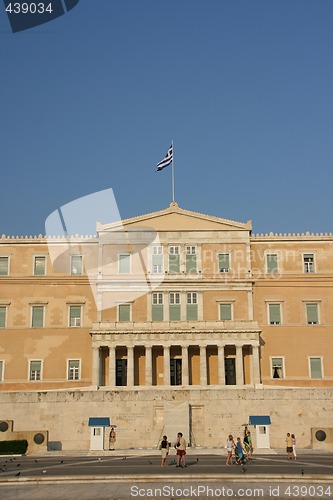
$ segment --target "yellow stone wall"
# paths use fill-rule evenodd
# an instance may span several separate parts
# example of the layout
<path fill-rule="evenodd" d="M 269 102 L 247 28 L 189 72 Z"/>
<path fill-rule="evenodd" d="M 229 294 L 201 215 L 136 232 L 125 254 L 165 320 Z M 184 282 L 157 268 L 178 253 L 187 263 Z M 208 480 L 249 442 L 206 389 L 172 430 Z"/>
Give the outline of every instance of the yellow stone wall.
<path fill-rule="evenodd" d="M 183 292 L 196 291 L 200 297 L 201 321 L 219 321 L 219 303 L 231 301 L 233 309 L 233 322 L 250 321 L 253 307 L 253 320 L 257 322 L 261 331 L 261 377 L 264 385 L 309 386 L 332 386 L 333 382 L 333 307 L 333 235 L 282 235 L 250 236 L 251 222 L 243 224 L 172 208 L 122 222 L 129 229 L 153 227 L 165 251 L 164 262 L 167 268 L 169 243 L 179 244 L 182 252 L 180 259 L 182 270 L 178 275 L 165 274 L 155 291 L 160 291 L 167 295 L 170 290 Z M 144 246 L 133 239 L 129 242 L 112 244 L 103 236 L 99 249 L 98 239 L 72 237 L 70 246 L 65 238 L 48 241 L 43 237 L 14 239 L 3 237 L 0 241 L 0 255 L 10 256 L 10 271 L 8 276 L 0 276 L 0 306 L 7 306 L 7 326 L 0 329 L 0 360 L 5 361 L 5 376 L 0 385 L 0 390 L 38 390 L 88 386 L 92 385 L 92 340 L 90 332 L 94 321 L 117 322 L 117 292 L 103 292 L 103 310 L 97 311 L 95 287 L 91 279 L 98 280 L 98 259 L 101 258 L 103 278 L 113 283 L 118 280 L 127 280 L 142 274 L 142 258 L 148 266 L 144 273 L 149 274 L 150 254 Z M 132 321 L 146 323 L 151 313 L 151 294 L 143 293 L 130 300 L 132 311 Z M 200 385 L 200 350 L 194 346 L 189 349 L 190 384 Z M 184 271 L 186 245 L 196 245 L 198 274 L 189 277 Z M 134 382 L 139 385 L 145 385 L 145 350 L 136 349 Z M 153 355 L 153 385 L 163 386 L 163 352 L 162 348 Z M 28 361 L 32 359 L 43 359 L 43 380 L 39 382 L 28 382 Z M 83 304 L 83 322 L 81 328 L 68 327 L 69 304 Z M 208 347 L 208 385 L 217 384 L 217 349 Z M 70 271 L 70 257 L 74 254 L 81 254 L 89 272 L 81 276 L 71 276 Z M 81 359 L 81 371 L 80 381 L 66 381 L 66 363 L 68 359 Z M 45 323 L 43 328 L 30 328 L 32 304 L 45 306 Z M 270 301 L 281 303 L 282 325 L 268 325 L 267 308 Z M 285 362 L 285 379 L 274 380 L 270 371 L 270 357 L 282 357 Z M 310 380 L 309 375 L 309 356 L 323 357 L 323 378 Z M 118 276 L 118 257 L 120 253 L 132 253 L 131 276 Z M 306 321 L 306 301 L 319 303 L 320 325 L 308 325 Z M 47 255 L 46 276 L 33 276 L 33 256 Z M 266 255 L 277 252 L 279 259 L 278 274 L 266 273 Z M 218 273 L 218 253 L 230 253 L 230 273 Z M 303 273 L 303 253 L 313 253 L 315 257 L 315 273 Z M 245 383 L 251 383 L 250 354 L 245 346 L 243 363 Z M 105 346 L 102 357 L 102 368 L 108 380 L 109 356 Z M 227 347 L 224 355 L 235 357 L 235 348 Z M 113 228 L 106 225 L 101 228 L 101 236 Z M 166 322 L 161 331 L 167 335 L 170 324 Z M 126 349 L 123 345 L 123 351 L 119 350 L 116 355 L 126 357 Z M 121 293 L 120 302 L 127 296 Z"/>

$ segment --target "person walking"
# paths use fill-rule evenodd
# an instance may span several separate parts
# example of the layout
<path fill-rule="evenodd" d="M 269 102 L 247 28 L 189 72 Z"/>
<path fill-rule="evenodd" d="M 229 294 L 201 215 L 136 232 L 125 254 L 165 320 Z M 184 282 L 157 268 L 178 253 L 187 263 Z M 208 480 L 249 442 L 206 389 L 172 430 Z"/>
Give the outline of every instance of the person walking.
<path fill-rule="evenodd" d="M 186 467 L 186 462 L 185 458 L 186 452 L 186 442 L 181 432 L 180 431 L 177 435 L 177 441 L 175 445 L 175 447 L 177 451 L 177 463 L 176 467 Z"/>
<path fill-rule="evenodd" d="M 252 458 L 253 450 L 252 439 L 251 432 L 249 431 L 247 431 L 248 445 L 249 446 L 248 459 L 251 460 Z"/>
<path fill-rule="evenodd" d="M 166 462 L 166 458 L 169 453 L 169 445 L 166 434 L 164 435 L 159 447 L 159 448 L 161 451 L 161 456 L 162 460 L 161 462 L 161 466 L 164 467 Z"/>
<path fill-rule="evenodd" d="M 245 435 L 244 436 L 244 440 L 243 440 L 245 452 L 246 452 L 246 455 L 249 460 L 251 459 L 253 451 L 252 442 L 251 432 L 248 430 L 247 430 Z"/>
<path fill-rule="evenodd" d="M 244 461 L 245 450 L 244 449 L 242 445 L 240 437 L 237 437 L 237 442 L 235 448 L 236 464 L 238 465 L 243 463 Z"/>
<path fill-rule="evenodd" d="M 286 442 L 287 460 L 292 459 L 293 447 L 292 437 L 291 436 L 289 432 L 288 432 L 286 436 Z"/>
<path fill-rule="evenodd" d="M 293 447 L 292 456 L 293 460 L 296 460 L 297 456 L 296 451 L 296 438 L 294 434 L 291 434 L 292 442 L 292 449 Z"/>
<path fill-rule="evenodd" d="M 234 440 L 232 435 L 231 434 L 228 436 L 227 445 L 226 443 L 227 456 L 226 465 L 232 465 L 233 463 L 232 455 L 235 445 Z"/>

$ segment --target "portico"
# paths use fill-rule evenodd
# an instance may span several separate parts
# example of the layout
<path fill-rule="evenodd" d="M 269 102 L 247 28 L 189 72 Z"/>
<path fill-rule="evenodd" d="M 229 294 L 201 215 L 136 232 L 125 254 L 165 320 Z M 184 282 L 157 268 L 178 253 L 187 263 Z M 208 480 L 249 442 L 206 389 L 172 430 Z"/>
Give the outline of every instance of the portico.
<path fill-rule="evenodd" d="M 151 387 L 190 386 L 230 385 L 237 386 L 249 385 L 253 386 L 260 383 L 259 352 L 259 340 L 260 332 L 254 322 L 223 322 L 210 322 L 199 322 L 155 323 L 94 323 L 91 333 L 93 354 L 92 359 L 93 385 L 110 387 L 123 386 L 128 388 L 139 387 L 147 388 Z"/>

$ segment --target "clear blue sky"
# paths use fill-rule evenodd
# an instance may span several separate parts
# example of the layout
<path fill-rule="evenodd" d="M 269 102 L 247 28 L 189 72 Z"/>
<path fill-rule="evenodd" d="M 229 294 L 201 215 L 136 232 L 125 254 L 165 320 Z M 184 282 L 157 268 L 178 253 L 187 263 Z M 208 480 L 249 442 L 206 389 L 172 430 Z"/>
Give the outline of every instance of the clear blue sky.
<path fill-rule="evenodd" d="M 42 26 L 13 35 L 1 1 L 0 8 L 0 124 L 1 212 L 0 233 L 26 235 L 44 233 L 44 221 L 51 212 L 75 199 L 106 188 L 113 188 L 121 216 L 125 218 L 165 208 L 171 202 L 171 168 L 155 173 L 156 163 L 162 159 L 173 139 L 175 152 L 176 200 L 182 208 L 245 222 L 252 218 L 254 232 L 333 231 L 333 2 L 329 0 L 82 0 L 67 14 Z"/>

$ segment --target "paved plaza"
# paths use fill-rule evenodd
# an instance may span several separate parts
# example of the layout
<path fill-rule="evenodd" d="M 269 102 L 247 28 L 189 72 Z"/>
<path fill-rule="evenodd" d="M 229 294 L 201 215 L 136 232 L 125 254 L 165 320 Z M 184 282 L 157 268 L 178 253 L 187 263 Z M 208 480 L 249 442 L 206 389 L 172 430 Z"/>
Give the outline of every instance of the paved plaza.
<path fill-rule="evenodd" d="M 253 459 L 244 465 L 225 465 L 226 459 L 224 449 L 219 453 L 188 450 L 186 468 L 177 468 L 174 454 L 168 457 L 167 466 L 162 468 L 160 457 L 157 453 L 130 454 L 134 452 L 88 456 L 53 455 L 49 456 L 0 457 L 0 500 L 49 500 L 62 499 L 99 500 L 127 498 L 221 498 L 226 497 L 241 498 L 333 498 L 333 454 L 326 453 L 320 454 L 307 451 L 299 452 L 297 461 L 288 461 L 283 451 L 272 454 L 255 454 Z"/>

